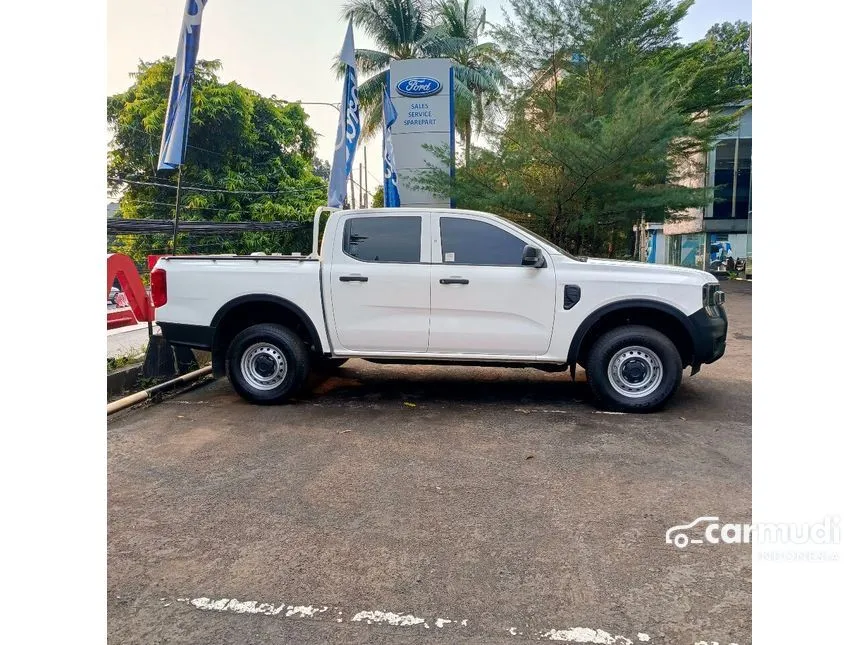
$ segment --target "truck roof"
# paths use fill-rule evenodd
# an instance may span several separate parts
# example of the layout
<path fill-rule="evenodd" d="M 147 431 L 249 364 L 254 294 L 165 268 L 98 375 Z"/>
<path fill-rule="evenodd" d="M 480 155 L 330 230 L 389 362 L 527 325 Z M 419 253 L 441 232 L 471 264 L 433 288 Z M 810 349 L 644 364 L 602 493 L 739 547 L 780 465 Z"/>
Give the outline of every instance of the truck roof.
<path fill-rule="evenodd" d="M 381 208 L 357 209 L 346 209 L 332 212 L 342 214 L 362 214 L 366 215 L 375 213 L 394 214 L 402 215 L 420 213 L 461 214 L 465 214 L 479 216 L 502 221 L 509 221 L 504 218 L 494 214 L 483 211 L 479 211 L 467 209 L 451 208 L 413 207 L 383 207 Z"/>

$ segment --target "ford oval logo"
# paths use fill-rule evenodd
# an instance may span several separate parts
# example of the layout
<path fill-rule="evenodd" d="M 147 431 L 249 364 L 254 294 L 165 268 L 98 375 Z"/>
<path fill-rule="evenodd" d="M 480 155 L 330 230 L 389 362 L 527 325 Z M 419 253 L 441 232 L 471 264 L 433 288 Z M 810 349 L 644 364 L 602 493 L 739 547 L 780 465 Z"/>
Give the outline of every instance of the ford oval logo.
<path fill-rule="evenodd" d="M 431 96 L 437 94 L 442 89 L 442 85 L 438 80 L 428 77 L 415 76 L 403 79 L 396 86 L 398 93 L 404 96 L 411 97 L 418 97 Z"/>

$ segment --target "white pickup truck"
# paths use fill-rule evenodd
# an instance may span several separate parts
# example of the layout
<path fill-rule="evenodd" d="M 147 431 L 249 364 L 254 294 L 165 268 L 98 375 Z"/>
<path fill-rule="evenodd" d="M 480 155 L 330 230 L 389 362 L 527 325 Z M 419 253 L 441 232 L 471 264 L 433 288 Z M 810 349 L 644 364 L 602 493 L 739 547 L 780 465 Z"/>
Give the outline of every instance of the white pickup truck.
<path fill-rule="evenodd" d="M 695 375 L 702 364 L 715 362 L 725 351 L 727 324 L 719 282 L 706 272 L 669 266 L 575 257 L 537 235 L 499 216 L 467 210 L 397 208 L 334 211 L 320 208 L 314 218 L 314 247 L 310 255 L 194 256 L 162 257 L 150 276 L 157 322 L 168 342 L 211 351 L 215 376 L 227 374 L 239 396 L 258 404 L 283 402 L 300 392 L 312 369 L 336 366 L 353 357 L 383 363 L 423 363 L 527 367 L 556 372 L 582 365 L 599 404 L 614 410 L 643 411 L 657 409 L 675 393 L 687 365 Z M 319 230 L 323 214 L 329 215 L 320 245 Z"/>

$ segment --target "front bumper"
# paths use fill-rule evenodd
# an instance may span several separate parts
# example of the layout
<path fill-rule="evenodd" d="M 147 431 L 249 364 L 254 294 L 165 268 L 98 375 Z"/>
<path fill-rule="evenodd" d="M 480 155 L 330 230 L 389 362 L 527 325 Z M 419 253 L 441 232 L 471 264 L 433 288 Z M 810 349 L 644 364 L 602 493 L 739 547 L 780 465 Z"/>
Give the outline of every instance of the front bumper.
<path fill-rule="evenodd" d="M 700 309 L 688 317 L 692 327 L 693 352 L 692 369 L 692 374 L 697 373 L 702 364 L 711 364 L 723 356 L 725 352 L 728 324 L 727 317 L 723 305 Z"/>

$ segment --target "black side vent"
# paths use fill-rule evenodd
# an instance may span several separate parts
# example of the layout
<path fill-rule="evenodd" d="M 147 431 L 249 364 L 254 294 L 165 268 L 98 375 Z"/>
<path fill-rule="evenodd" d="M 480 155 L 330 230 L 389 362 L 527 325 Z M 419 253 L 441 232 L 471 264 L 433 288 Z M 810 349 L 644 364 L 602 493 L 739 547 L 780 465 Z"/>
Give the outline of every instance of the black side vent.
<path fill-rule="evenodd" d="M 579 302 L 581 295 L 581 288 L 577 285 L 566 285 L 564 291 L 564 307 L 565 311 L 570 309 Z"/>

